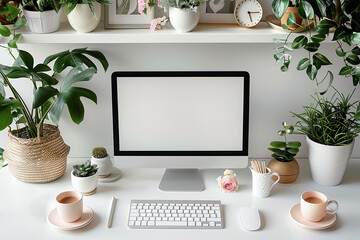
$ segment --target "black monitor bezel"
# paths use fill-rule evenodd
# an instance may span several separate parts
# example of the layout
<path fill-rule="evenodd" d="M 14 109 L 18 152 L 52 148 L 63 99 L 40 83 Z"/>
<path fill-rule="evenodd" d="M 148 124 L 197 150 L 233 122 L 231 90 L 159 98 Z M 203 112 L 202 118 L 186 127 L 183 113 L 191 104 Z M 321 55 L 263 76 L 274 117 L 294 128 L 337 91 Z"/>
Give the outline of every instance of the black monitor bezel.
<path fill-rule="evenodd" d="M 118 71 L 113 73 L 111 77 L 112 95 L 113 132 L 114 154 L 116 156 L 248 156 L 249 134 L 249 106 L 250 84 L 250 76 L 248 72 L 242 71 Z M 128 151 L 120 150 L 118 107 L 118 102 L 117 79 L 120 77 L 244 77 L 244 97 L 243 114 L 244 118 L 243 125 L 243 143 L 242 150 L 215 151 L 141 151 Z"/>

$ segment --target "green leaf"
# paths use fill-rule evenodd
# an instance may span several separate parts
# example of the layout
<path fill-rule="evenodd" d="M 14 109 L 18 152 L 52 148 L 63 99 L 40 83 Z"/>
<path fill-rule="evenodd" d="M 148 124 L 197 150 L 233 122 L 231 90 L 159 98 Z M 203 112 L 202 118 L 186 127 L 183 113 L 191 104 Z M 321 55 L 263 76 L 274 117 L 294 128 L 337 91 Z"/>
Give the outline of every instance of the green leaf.
<path fill-rule="evenodd" d="M 360 55 L 360 48 L 358 46 L 354 47 L 351 51 L 352 53 L 356 55 Z"/>
<path fill-rule="evenodd" d="M 34 60 L 31 54 L 23 50 L 19 50 L 19 56 L 25 65 L 29 70 L 33 70 Z"/>
<path fill-rule="evenodd" d="M 276 17 L 279 19 L 283 16 L 289 4 L 289 0 L 274 0 L 272 4 L 272 9 Z"/>
<path fill-rule="evenodd" d="M 4 100 L 6 96 L 6 94 L 4 86 L 0 81 L 0 107 L 1 105 Z"/>
<path fill-rule="evenodd" d="M 33 70 L 33 71 L 38 72 L 46 72 L 51 70 L 52 69 L 48 66 L 44 64 L 39 64 L 37 65 L 36 65 L 34 69 Z"/>
<path fill-rule="evenodd" d="M 327 6 L 325 2 L 322 0 L 316 0 L 316 4 L 319 9 L 321 15 L 319 17 L 321 18 L 325 16 L 326 16 L 326 10 Z"/>
<path fill-rule="evenodd" d="M 282 23 L 282 28 L 286 30 L 288 30 L 289 29 L 287 25 L 283 24 Z"/>
<path fill-rule="evenodd" d="M 304 46 L 304 50 L 305 49 L 310 52 L 316 52 L 318 49 L 320 45 L 319 43 L 314 42 L 310 42 L 308 43 Z"/>
<path fill-rule="evenodd" d="M 325 35 L 329 34 L 329 28 L 325 27 L 320 27 L 320 25 L 317 25 L 314 30 L 316 32 L 319 34 L 323 34 Z"/>
<path fill-rule="evenodd" d="M 313 65 L 309 65 L 306 71 L 308 76 L 311 80 L 314 80 L 316 78 L 317 72 L 317 68 Z"/>
<path fill-rule="evenodd" d="M 336 50 L 336 54 L 340 57 L 342 57 L 346 55 L 346 51 L 345 53 L 341 48 L 337 48 Z"/>
<path fill-rule="evenodd" d="M 296 20 L 295 16 L 293 12 L 291 12 L 288 17 L 287 21 L 287 25 L 295 25 L 296 24 Z"/>
<path fill-rule="evenodd" d="M 346 76 L 346 75 L 350 75 L 353 70 L 353 67 L 349 66 L 345 66 L 340 70 L 339 75 Z"/>
<path fill-rule="evenodd" d="M 25 71 L 24 71 L 20 68 L 15 70 L 14 70 L 7 74 L 7 77 L 10 78 L 26 78 L 30 75 Z"/>
<path fill-rule="evenodd" d="M 326 39 L 326 35 L 324 34 L 315 34 L 317 35 L 313 35 L 311 38 L 312 41 L 315 42 L 319 43 L 325 40 Z"/>
<path fill-rule="evenodd" d="M 285 150 L 292 154 L 296 155 L 299 151 L 299 149 L 297 148 L 289 148 Z"/>
<path fill-rule="evenodd" d="M 313 60 L 315 63 L 315 61 L 320 63 L 322 65 L 331 65 L 332 63 L 323 55 L 319 53 L 315 53 L 313 56 Z"/>
<path fill-rule="evenodd" d="M 336 29 L 334 33 L 334 35 L 332 41 L 340 40 L 344 38 L 348 35 L 347 31 L 349 31 L 344 27 L 340 27 Z"/>
<path fill-rule="evenodd" d="M 59 92 L 58 90 L 50 86 L 46 86 L 44 87 L 39 87 L 34 93 L 34 98 L 32 106 L 33 108 L 37 108 L 41 106 L 51 98 L 57 95 Z"/>
<path fill-rule="evenodd" d="M 273 41 L 273 43 L 278 44 L 280 44 L 280 40 L 278 38 L 274 38 Z"/>
<path fill-rule="evenodd" d="M 320 91 L 320 95 L 324 95 L 328 90 L 331 86 L 333 82 L 334 76 L 332 72 L 330 71 L 328 71 L 324 78 L 322 82 L 327 78 L 328 75 L 329 77 L 329 81 L 327 86 L 321 93 Z"/>
<path fill-rule="evenodd" d="M 77 71 L 77 68 L 74 68 L 67 74 L 62 83 L 61 90 L 61 91 L 65 91 L 70 88 L 73 84 L 82 81 L 87 81 L 91 80 L 91 79 L 96 72 L 96 70 L 92 68 L 87 69 L 77 74 L 74 73 Z"/>
<path fill-rule="evenodd" d="M 11 124 L 13 119 L 12 116 L 11 111 L 11 107 L 7 106 L 7 107 L 0 106 L 0 131 L 4 130 L 5 128 Z"/>
<path fill-rule="evenodd" d="M 334 27 L 338 26 L 336 25 L 338 24 L 334 21 L 328 19 L 324 19 L 319 23 L 319 27 L 322 28 L 329 28 L 327 29 Z"/>
<path fill-rule="evenodd" d="M 3 37 L 8 37 L 12 34 L 11 33 L 8 27 L 3 25 L 0 23 L 0 35 L 5 36 Z"/>
<path fill-rule="evenodd" d="M 74 49 L 73 52 L 78 53 L 76 52 L 81 52 L 81 53 L 89 55 L 96 59 L 100 62 L 103 67 L 104 71 L 107 71 L 109 64 L 104 54 L 99 51 L 93 50 L 81 49 L 82 48 L 78 49 Z"/>
<path fill-rule="evenodd" d="M 297 37 L 296 37 L 293 42 L 292 44 L 292 48 L 294 49 L 298 49 L 306 45 L 308 41 L 308 38 L 306 36 L 302 35 Z"/>
<path fill-rule="evenodd" d="M 299 7 L 298 12 L 299 16 L 303 19 L 307 19 L 310 20 L 314 18 L 314 11 L 310 3 L 309 3 L 305 1 L 301 1 Z"/>
<path fill-rule="evenodd" d="M 287 141 L 286 147 L 289 148 L 297 148 L 301 147 L 301 142 L 295 141 L 289 141 L 288 143 Z"/>
<path fill-rule="evenodd" d="M 298 68 L 296 69 L 300 71 L 305 69 L 311 64 L 309 58 L 306 58 L 302 59 L 299 63 L 297 67 Z"/>
<path fill-rule="evenodd" d="M 49 74 L 38 72 L 40 73 L 35 73 L 34 75 L 45 85 L 56 85 L 58 82 L 58 80 L 53 77 L 48 75 Z"/>
<path fill-rule="evenodd" d="M 275 148 L 285 148 L 286 147 L 286 143 L 282 141 L 274 141 L 270 143 L 271 146 Z"/>
<path fill-rule="evenodd" d="M 17 43 L 21 35 L 22 34 L 15 34 L 13 38 L 14 39 L 12 39 L 8 42 L 8 46 L 11 48 L 17 48 Z"/>
<path fill-rule="evenodd" d="M 8 21 L 12 21 L 17 17 L 21 10 L 18 8 L 14 6 L 10 3 L 8 3 L 7 2 L 6 7 L 8 10 L 8 14 L 9 14 L 6 19 Z"/>
<path fill-rule="evenodd" d="M 55 54 L 49 56 L 44 60 L 44 64 L 47 65 L 51 62 L 57 58 L 68 54 L 69 52 L 69 50 L 68 50 Z"/>
<path fill-rule="evenodd" d="M 360 60 L 358 56 L 353 54 L 349 54 L 346 58 L 346 62 L 347 60 L 350 64 L 354 65 L 356 65 L 360 64 Z"/>
<path fill-rule="evenodd" d="M 24 26 L 25 26 L 26 22 L 26 19 L 22 18 L 23 17 L 18 17 L 15 22 L 14 25 L 15 29 L 18 29 Z"/>

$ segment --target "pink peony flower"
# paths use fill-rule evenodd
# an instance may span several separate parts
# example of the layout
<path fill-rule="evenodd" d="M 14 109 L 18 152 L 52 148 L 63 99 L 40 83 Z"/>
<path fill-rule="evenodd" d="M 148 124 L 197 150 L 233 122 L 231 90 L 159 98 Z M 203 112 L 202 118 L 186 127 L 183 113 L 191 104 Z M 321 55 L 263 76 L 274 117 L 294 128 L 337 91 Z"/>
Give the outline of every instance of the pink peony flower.
<path fill-rule="evenodd" d="M 158 7 L 161 7 L 161 0 L 158 0 Z"/>
<path fill-rule="evenodd" d="M 236 174 L 231 170 L 226 170 L 223 177 L 220 176 L 217 178 L 218 184 L 222 191 L 227 192 L 235 192 L 238 188 L 238 183 L 236 179 Z"/>

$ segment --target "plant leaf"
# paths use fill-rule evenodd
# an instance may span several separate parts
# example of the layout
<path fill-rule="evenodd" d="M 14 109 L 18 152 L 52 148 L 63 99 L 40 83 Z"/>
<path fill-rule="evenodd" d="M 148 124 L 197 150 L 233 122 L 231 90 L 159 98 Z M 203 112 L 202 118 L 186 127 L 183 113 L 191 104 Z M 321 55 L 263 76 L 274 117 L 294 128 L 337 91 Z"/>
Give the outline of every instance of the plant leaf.
<path fill-rule="evenodd" d="M 289 4 L 289 0 L 274 0 L 272 4 L 272 9 L 274 13 L 275 16 L 279 19 L 283 16 Z"/>
<path fill-rule="evenodd" d="M 302 59 L 299 63 L 297 67 L 297 71 L 298 70 L 300 71 L 305 69 L 311 64 L 309 59 L 307 58 L 303 58 L 305 59 Z"/>
<path fill-rule="evenodd" d="M 314 18 L 314 11 L 311 5 L 311 4 L 306 1 L 301 1 L 299 7 L 298 12 L 299 16 L 303 19 L 307 19 L 310 20 Z"/>
<path fill-rule="evenodd" d="M 3 37 L 8 37 L 12 34 L 11 33 L 8 27 L 3 25 L 0 23 L 0 35 L 5 36 Z"/>
<path fill-rule="evenodd" d="M 41 106 L 51 98 L 57 95 L 59 92 L 58 90 L 50 86 L 46 86 L 44 87 L 39 87 L 34 93 L 34 98 L 32 106 L 33 108 L 37 108 Z"/>
<path fill-rule="evenodd" d="M 351 66 L 345 66 L 340 70 L 339 75 L 343 75 L 343 76 L 351 74 L 352 70 L 353 72 L 353 67 Z"/>
<path fill-rule="evenodd" d="M 317 70 L 316 66 L 312 65 L 309 65 L 306 71 L 308 76 L 311 80 L 314 80 L 315 79 L 317 74 Z"/>
<path fill-rule="evenodd" d="M 271 146 L 275 148 L 285 148 L 286 147 L 286 143 L 282 141 L 274 141 L 270 143 Z"/>
<path fill-rule="evenodd" d="M 308 41 L 308 38 L 306 36 L 302 35 L 297 37 L 296 37 L 293 42 L 292 44 L 292 48 L 294 49 L 298 49 L 306 45 Z"/>

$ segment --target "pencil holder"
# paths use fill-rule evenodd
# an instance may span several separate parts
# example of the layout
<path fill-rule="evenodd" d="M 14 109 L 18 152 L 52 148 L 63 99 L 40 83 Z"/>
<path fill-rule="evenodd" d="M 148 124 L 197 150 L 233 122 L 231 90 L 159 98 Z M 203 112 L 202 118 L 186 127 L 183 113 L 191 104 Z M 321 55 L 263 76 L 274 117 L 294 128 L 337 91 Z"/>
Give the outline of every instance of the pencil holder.
<path fill-rule="evenodd" d="M 267 168 L 266 167 L 267 171 L 266 173 L 260 173 L 251 168 L 250 169 L 252 173 L 252 189 L 253 195 L 257 197 L 264 198 L 268 197 L 270 194 L 270 192 L 274 185 L 279 182 L 280 178 L 279 174 L 275 172 L 271 173 L 271 169 Z M 271 180 L 272 176 L 277 176 L 277 180 L 274 182 Z"/>

